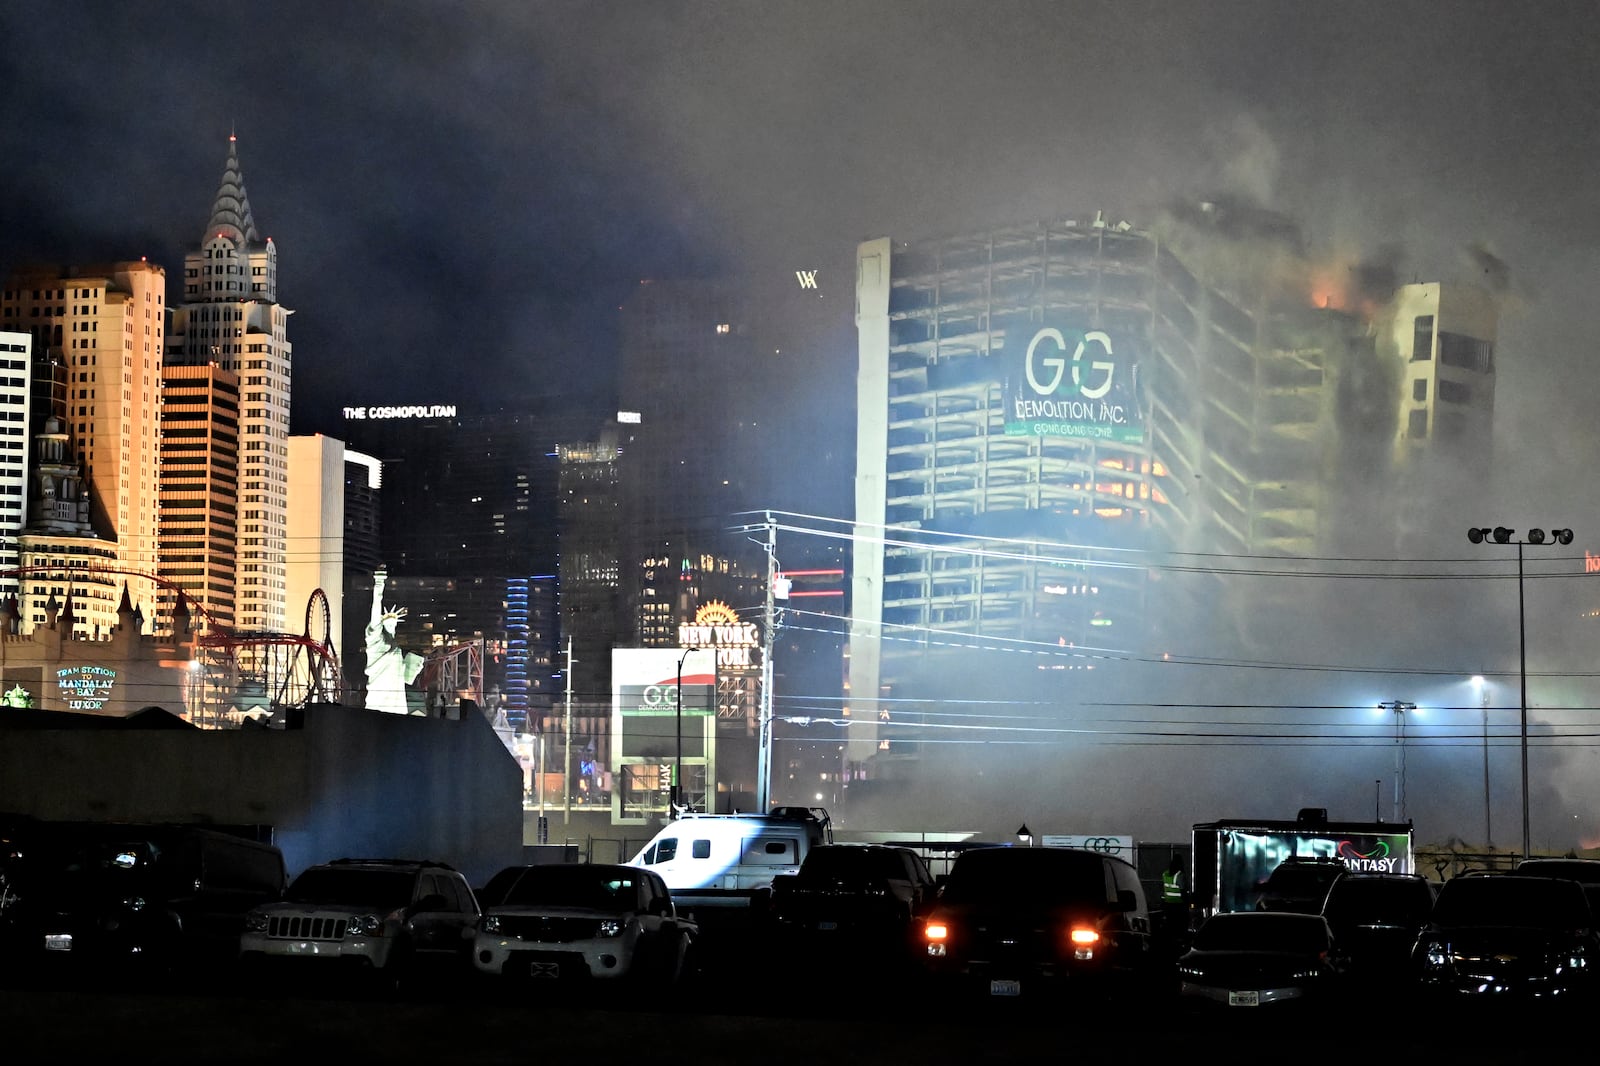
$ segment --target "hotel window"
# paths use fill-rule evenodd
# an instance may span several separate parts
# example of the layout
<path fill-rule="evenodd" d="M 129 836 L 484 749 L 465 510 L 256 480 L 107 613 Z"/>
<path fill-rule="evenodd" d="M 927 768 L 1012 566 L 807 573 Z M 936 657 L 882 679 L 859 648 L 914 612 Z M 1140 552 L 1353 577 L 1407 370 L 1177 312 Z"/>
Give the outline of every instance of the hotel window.
<path fill-rule="evenodd" d="M 1433 352 L 1434 316 L 1417 316 L 1414 322 L 1414 331 L 1412 361 L 1431 361 Z"/>
<path fill-rule="evenodd" d="M 1426 402 L 1428 394 L 1428 381 L 1420 378 L 1413 381 L 1413 401 Z"/>

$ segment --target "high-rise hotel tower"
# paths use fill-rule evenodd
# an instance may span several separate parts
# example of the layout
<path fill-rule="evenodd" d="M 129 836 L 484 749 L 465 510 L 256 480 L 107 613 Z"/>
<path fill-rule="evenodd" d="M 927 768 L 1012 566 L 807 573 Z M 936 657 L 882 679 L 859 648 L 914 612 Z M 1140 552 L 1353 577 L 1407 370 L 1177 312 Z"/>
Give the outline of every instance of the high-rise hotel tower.
<path fill-rule="evenodd" d="M 288 616 L 286 533 L 291 382 L 291 346 L 286 338 L 286 323 L 291 311 L 277 302 L 277 267 L 275 243 L 260 235 L 253 217 L 238 163 L 236 138 L 230 135 L 227 161 L 200 246 L 185 256 L 182 302 L 172 308 L 168 359 L 173 365 L 216 366 L 238 375 L 239 409 L 235 627 L 240 631 L 284 632 Z"/>
<path fill-rule="evenodd" d="M 40 411 L 30 442 L 42 451 L 29 462 L 32 478 L 27 526 L 18 540 L 23 577 L 19 606 L 25 631 L 43 622 L 51 599 L 85 636 L 116 627 L 124 581 L 131 601 L 144 619 L 152 618 L 156 595 L 158 495 L 157 491 L 160 385 L 164 351 L 165 271 L 143 260 L 86 267 L 36 267 L 16 271 L 6 283 L 0 307 L 0 327 L 31 334 L 36 377 L 65 377 L 58 410 Z"/>

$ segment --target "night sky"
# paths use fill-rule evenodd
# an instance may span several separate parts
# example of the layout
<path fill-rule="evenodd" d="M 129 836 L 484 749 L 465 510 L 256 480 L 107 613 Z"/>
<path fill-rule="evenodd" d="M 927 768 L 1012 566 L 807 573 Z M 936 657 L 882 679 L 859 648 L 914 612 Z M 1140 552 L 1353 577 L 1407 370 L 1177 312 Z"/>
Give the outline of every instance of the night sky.
<path fill-rule="evenodd" d="M 1580 532 L 1571 553 L 1600 550 L 1600 515 L 1594 505 L 1593 322 L 1600 279 L 1600 86 L 1595 75 L 1600 8 L 1590 3 L 1030 2 L 527 2 L 107 3 L 0 4 L 0 273 L 31 262 L 83 263 L 148 256 L 175 277 L 205 225 L 233 132 L 257 226 L 276 241 L 295 364 L 293 432 L 341 434 L 343 405 L 451 402 L 478 411 L 520 392 L 603 405 L 615 392 L 617 308 L 643 277 L 733 277 L 778 286 L 800 269 L 820 270 L 819 332 L 848 321 L 855 243 L 878 236 L 914 239 L 1046 216 L 1103 214 L 1140 226 L 1175 199 L 1238 196 L 1293 216 L 1316 255 L 1346 270 L 1381 261 L 1401 280 L 1508 282 L 1497 356 L 1496 469 L 1473 497 L 1412 520 L 1438 526 L 1441 557 L 1479 560 L 1464 536 L 1467 525 L 1566 525 Z M 1551 639 L 1563 658 L 1536 665 L 1573 680 L 1548 701 L 1590 708 L 1592 630 Z M 1552 838 L 1600 837 L 1596 802 L 1575 783 L 1550 802 Z M 1497 585 L 1488 645 L 1515 669 L 1515 599 Z M 1412 587 L 1400 602 L 1408 638 L 1455 628 Z M 1475 834 L 1474 795 L 1439 808 L 1436 836 Z M 1590 595 L 1580 588 L 1528 620 L 1570 631 Z M 1595 779 L 1588 741 L 1565 756 L 1574 782 Z M 1512 826 L 1515 780 L 1506 778 L 1496 823 Z M 1373 772 L 1343 792 L 1370 808 Z M 1339 656 L 1311 639 L 1282 656 Z M 815 383 L 854 401 L 847 374 Z M 1062 832 L 1134 829 L 1133 809 L 1123 821 Z M 1298 770 L 1275 768 L 1286 795 Z"/>

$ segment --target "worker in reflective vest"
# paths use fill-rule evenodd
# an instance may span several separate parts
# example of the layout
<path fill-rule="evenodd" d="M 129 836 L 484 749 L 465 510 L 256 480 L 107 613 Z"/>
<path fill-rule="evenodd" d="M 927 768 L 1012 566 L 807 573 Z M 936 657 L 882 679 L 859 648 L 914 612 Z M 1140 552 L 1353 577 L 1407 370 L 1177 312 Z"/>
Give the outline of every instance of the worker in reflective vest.
<path fill-rule="evenodd" d="M 1188 901 L 1184 883 L 1184 865 L 1182 855 L 1174 854 L 1169 865 L 1162 875 L 1162 892 L 1166 929 L 1169 934 L 1182 935 L 1188 931 L 1189 923 Z"/>

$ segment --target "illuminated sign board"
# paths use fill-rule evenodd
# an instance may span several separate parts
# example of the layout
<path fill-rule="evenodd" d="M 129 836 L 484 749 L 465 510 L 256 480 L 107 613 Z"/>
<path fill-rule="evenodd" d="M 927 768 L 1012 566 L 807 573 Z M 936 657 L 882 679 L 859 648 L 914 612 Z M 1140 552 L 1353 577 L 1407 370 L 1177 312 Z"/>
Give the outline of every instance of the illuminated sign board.
<path fill-rule="evenodd" d="M 1047 325 L 1033 333 L 1005 387 L 1005 431 L 1007 435 L 1060 436 L 1138 444 L 1146 438 L 1143 417 L 1138 404 L 1137 366 L 1122 349 L 1125 345 L 1102 330 L 1085 331 Z"/>
<path fill-rule="evenodd" d="M 1260 883 L 1284 860 L 1291 857 L 1337 858 L 1350 870 L 1362 872 L 1413 873 L 1410 836 L 1403 832 L 1352 832 L 1335 836 L 1306 832 L 1256 832 L 1235 830 L 1221 834 L 1218 846 L 1218 909 L 1228 911 L 1254 909 Z"/>
<path fill-rule="evenodd" d="M 66 709 L 77 711 L 102 711 L 110 698 L 117 679 L 117 670 L 98 666 L 84 665 L 61 668 L 56 671 L 56 681 L 61 699 Z"/>
<path fill-rule="evenodd" d="M 369 406 L 343 407 L 343 417 L 348 420 L 414 419 L 419 418 L 455 417 L 457 413 L 457 405 L 435 405 L 424 405 Z"/>
<path fill-rule="evenodd" d="M 698 608 L 693 622 L 679 625 L 679 643 L 683 648 L 698 649 L 715 649 L 717 667 L 744 668 L 752 667 L 752 652 L 760 645 L 756 624 L 741 621 L 733 609 L 718 601 L 709 601 Z"/>
<path fill-rule="evenodd" d="M 616 415 L 616 421 L 620 424 L 641 424 L 642 420 L 640 412 L 630 411 L 618 411 Z"/>

